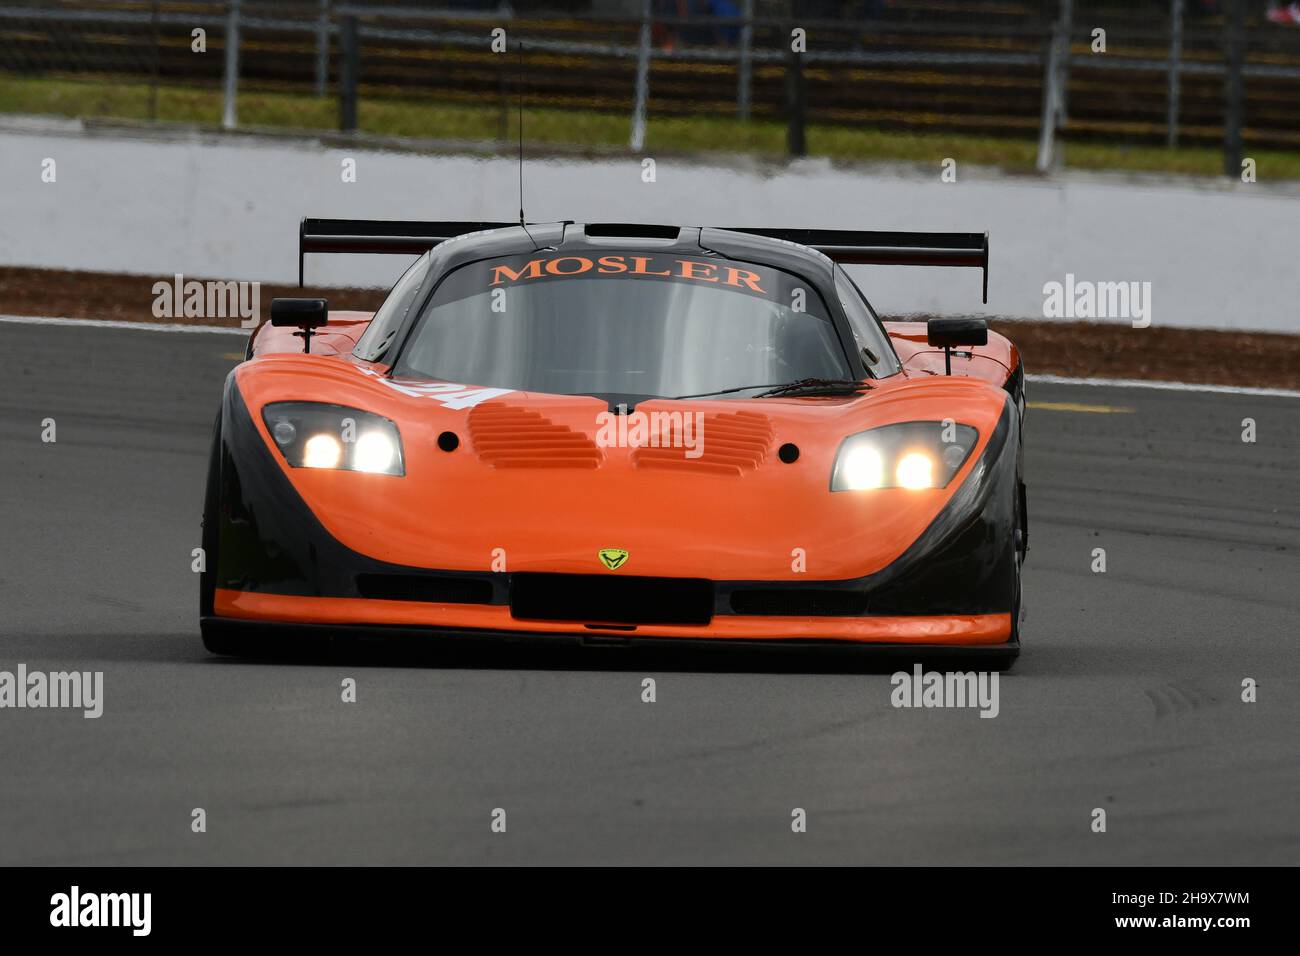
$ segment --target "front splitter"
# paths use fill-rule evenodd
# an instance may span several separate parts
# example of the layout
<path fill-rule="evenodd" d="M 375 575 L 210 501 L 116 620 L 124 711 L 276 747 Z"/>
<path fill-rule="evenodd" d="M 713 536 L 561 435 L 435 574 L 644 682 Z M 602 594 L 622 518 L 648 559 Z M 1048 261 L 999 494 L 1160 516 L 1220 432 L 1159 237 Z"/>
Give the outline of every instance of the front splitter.
<path fill-rule="evenodd" d="M 667 640 L 766 643 L 824 641 L 832 643 L 889 644 L 972 647 L 985 646 L 1004 647 L 1011 635 L 1011 614 L 930 614 L 858 617 L 715 615 L 707 625 L 586 625 L 577 622 L 515 619 L 506 605 L 443 604 L 358 598 L 312 597 L 217 589 L 214 603 L 215 619 L 307 625 L 376 626 L 401 626 L 441 633 L 485 632 L 514 634 L 522 639 L 571 635 Z"/>

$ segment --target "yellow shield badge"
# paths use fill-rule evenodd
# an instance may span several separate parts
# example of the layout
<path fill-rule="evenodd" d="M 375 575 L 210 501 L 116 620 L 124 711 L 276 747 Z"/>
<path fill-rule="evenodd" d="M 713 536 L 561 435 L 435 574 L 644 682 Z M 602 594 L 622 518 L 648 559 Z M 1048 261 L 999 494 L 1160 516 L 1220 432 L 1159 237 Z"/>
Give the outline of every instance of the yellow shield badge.
<path fill-rule="evenodd" d="M 628 551 L 621 549 L 609 548 L 599 550 L 598 557 L 602 564 L 609 570 L 615 570 L 622 566 L 627 560 L 629 556 Z"/>

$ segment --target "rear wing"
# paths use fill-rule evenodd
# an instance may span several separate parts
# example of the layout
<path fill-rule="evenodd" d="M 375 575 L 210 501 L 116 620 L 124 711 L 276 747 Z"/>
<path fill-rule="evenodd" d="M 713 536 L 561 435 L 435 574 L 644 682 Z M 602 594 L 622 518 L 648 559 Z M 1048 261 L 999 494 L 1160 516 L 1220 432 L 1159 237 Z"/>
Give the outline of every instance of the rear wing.
<path fill-rule="evenodd" d="M 987 302 L 989 253 L 989 233 L 943 233 L 771 228 L 731 228 L 727 230 L 806 245 L 839 263 L 864 264 L 975 267 L 983 271 L 983 302 Z M 300 225 L 299 252 L 299 287 L 303 285 L 303 263 L 306 253 L 421 254 L 443 242 L 471 232 L 510 227 L 519 223 L 355 220 L 303 218 Z"/>
<path fill-rule="evenodd" d="M 732 228 L 731 231 L 797 243 L 813 248 L 837 263 L 862 264 L 971 267 L 982 269 L 983 275 L 983 301 L 987 304 L 989 253 L 989 233 L 942 233 L 773 228 Z"/>
<path fill-rule="evenodd" d="M 299 252 L 299 287 L 303 286 L 303 266 L 306 253 L 318 253 L 421 254 L 449 239 L 473 232 L 515 226 L 519 223 L 483 222 L 435 222 L 324 219 L 304 218 L 300 225 Z"/>

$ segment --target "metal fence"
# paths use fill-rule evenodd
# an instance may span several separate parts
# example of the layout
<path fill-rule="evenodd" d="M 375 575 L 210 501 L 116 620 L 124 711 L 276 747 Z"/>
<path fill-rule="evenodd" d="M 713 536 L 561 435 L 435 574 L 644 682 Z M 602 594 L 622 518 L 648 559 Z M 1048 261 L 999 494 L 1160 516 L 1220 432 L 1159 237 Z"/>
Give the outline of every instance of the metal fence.
<path fill-rule="evenodd" d="M 995 5 L 967 0 L 576 0 L 449 3 L 434 9 L 409 0 L 67 0 L 20 3 L 0 8 L 0 103 L 65 112 L 211 121 L 217 96 L 221 124 L 287 125 L 435 139 L 458 138 L 446 114 L 428 113 L 430 103 L 498 117 L 496 136 L 505 139 L 512 107 L 625 119 L 626 145 L 639 151 L 651 119 L 709 115 L 785 125 L 788 151 L 802 153 L 807 126 L 954 132 L 1038 140 L 1038 167 L 1053 165 L 1058 138 L 1138 143 L 1223 143 L 1226 169 L 1235 169 L 1243 144 L 1286 149 L 1300 145 L 1300 30 L 1269 22 L 1266 0 L 1006 0 Z"/>

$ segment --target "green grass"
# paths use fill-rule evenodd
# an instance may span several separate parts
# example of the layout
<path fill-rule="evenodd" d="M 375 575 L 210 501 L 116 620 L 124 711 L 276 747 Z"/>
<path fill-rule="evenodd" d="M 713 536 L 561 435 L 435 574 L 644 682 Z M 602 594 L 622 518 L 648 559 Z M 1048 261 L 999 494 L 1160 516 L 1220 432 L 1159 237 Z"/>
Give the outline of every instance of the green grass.
<path fill-rule="evenodd" d="M 806 132 L 809 154 L 843 160 L 924 162 L 937 166 L 948 156 L 965 165 L 995 166 L 1014 171 L 1033 170 L 1037 143 L 1032 139 L 941 133 L 918 133 L 811 124 Z M 140 120 L 152 118 L 149 85 L 106 77 L 97 80 L 0 76 L 0 112 Z M 503 112 L 499 105 L 461 105 L 396 98 L 362 97 L 358 120 L 361 132 L 402 138 L 487 141 L 514 137 L 514 109 Z M 719 151 L 781 157 L 785 151 L 785 128 L 783 123 L 710 117 L 651 117 L 647 127 L 646 150 Z M 1221 174 L 1221 152 L 1211 147 L 1168 148 L 1072 142 L 1064 150 L 1066 166 L 1079 169 L 1151 171 L 1213 176 Z M 529 143 L 621 148 L 627 146 L 629 116 L 531 107 L 525 111 L 525 129 Z M 241 127 L 317 131 L 337 129 L 337 100 L 293 93 L 246 91 L 238 99 Z M 158 90 L 154 117 L 161 121 L 213 125 L 221 122 L 222 104 L 220 90 L 163 85 Z M 1260 180 L 1300 179 L 1300 153 L 1250 149 Z"/>

